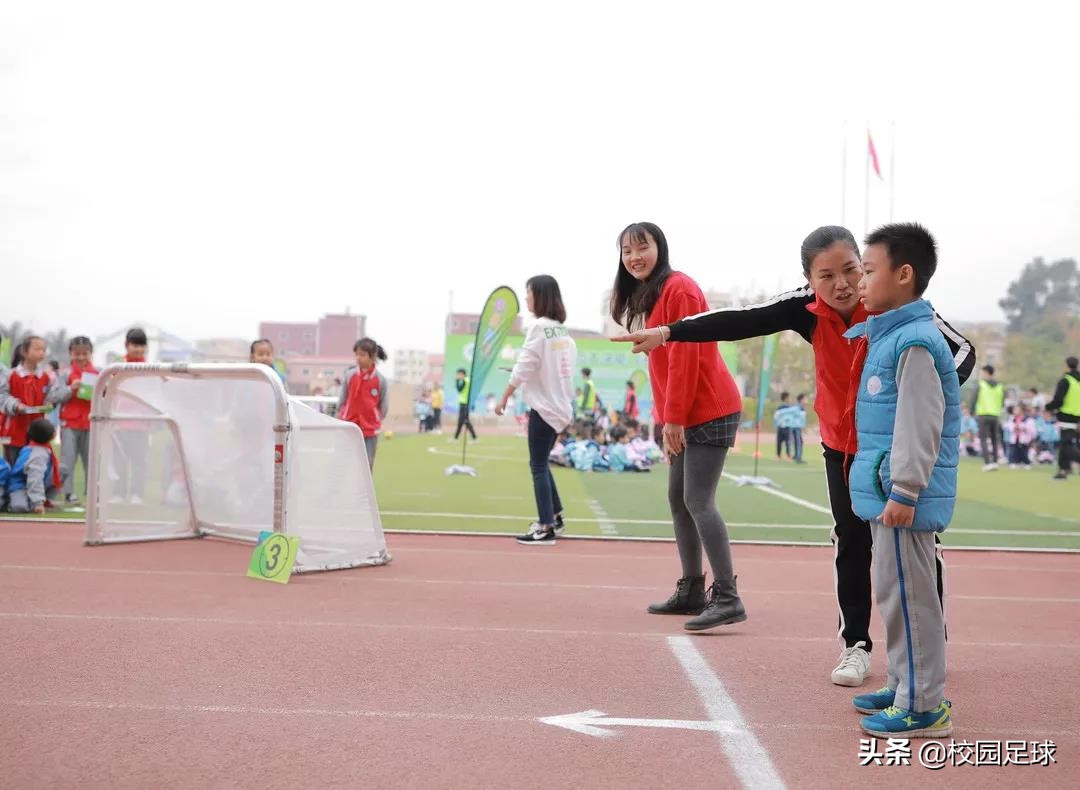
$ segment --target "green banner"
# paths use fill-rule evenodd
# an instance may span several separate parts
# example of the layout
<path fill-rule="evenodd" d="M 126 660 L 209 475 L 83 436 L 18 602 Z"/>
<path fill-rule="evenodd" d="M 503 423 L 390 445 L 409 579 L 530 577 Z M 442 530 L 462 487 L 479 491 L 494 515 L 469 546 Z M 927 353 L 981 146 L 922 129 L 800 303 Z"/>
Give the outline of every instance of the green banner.
<path fill-rule="evenodd" d="M 519 304 L 517 296 L 509 286 L 502 286 L 495 289 L 487 299 L 478 324 L 475 338 L 471 364 L 469 397 L 470 409 L 475 409 L 489 376 L 499 359 L 519 312 Z"/>
<path fill-rule="evenodd" d="M 7 366 L 10 362 L 12 351 L 12 339 L 8 337 L 0 337 L 0 366 Z"/>
<path fill-rule="evenodd" d="M 766 337 L 763 343 L 759 390 L 755 425 L 761 427 L 765 405 L 767 399 L 771 375 L 771 367 L 777 343 L 778 336 L 774 334 Z"/>

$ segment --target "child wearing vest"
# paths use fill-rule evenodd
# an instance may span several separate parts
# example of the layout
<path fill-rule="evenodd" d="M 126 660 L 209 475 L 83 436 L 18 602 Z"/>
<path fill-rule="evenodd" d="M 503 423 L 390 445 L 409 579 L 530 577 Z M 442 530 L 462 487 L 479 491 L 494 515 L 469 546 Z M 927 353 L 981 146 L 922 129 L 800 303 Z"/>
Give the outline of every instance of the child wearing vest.
<path fill-rule="evenodd" d="M 93 364 L 91 357 L 93 349 L 92 343 L 88 337 L 78 335 L 69 342 L 70 370 L 66 378 L 68 390 L 65 401 L 60 411 L 61 429 L 61 454 L 60 473 L 63 484 L 64 503 L 68 506 L 78 505 L 78 499 L 74 491 L 74 476 L 77 460 L 81 459 L 85 476 L 88 471 L 90 415 L 93 387 L 99 371 Z M 86 485 L 84 477 L 84 496 L 86 493 Z"/>
<path fill-rule="evenodd" d="M 386 380 L 376 369 L 377 361 L 385 361 L 387 357 L 386 351 L 371 338 L 362 338 L 353 345 L 357 367 L 347 372 L 338 409 L 338 418 L 356 424 L 363 434 L 369 467 L 372 471 L 382 422 L 388 411 L 388 390 Z"/>
<path fill-rule="evenodd" d="M 67 394 L 67 389 L 44 361 L 47 353 L 47 345 L 43 338 L 32 335 L 25 338 L 15 349 L 12 360 L 12 368 L 0 381 L 0 440 L 4 445 L 4 458 L 13 467 L 22 449 L 28 442 L 27 433 L 31 423 L 61 402 Z"/>
<path fill-rule="evenodd" d="M 886 635 L 887 685 L 878 691 L 854 697 L 853 704 L 864 716 L 861 729 L 876 737 L 946 737 L 952 733 L 951 704 L 945 699 L 946 649 L 944 614 L 937 588 L 936 534 L 947 529 L 955 508 L 961 420 L 960 388 L 953 354 L 935 324 L 933 307 L 921 297 L 936 269 L 936 242 L 920 224 L 885 225 L 867 236 L 859 292 L 867 311 L 876 314 L 844 334 L 856 342 L 856 356 L 865 358 L 857 388 L 848 398 L 855 398 L 858 448 L 849 477 L 854 512 L 871 523 L 875 548 L 874 585 Z"/>
<path fill-rule="evenodd" d="M 55 433 L 55 427 L 46 419 L 35 419 L 28 428 L 28 443 L 21 448 L 8 480 L 8 510 L 13 513 L 43 513 L 47 506 L 51 506 L 51 498 L 56 496 L 61 484 L 58 463 L 51 446 Z"/>

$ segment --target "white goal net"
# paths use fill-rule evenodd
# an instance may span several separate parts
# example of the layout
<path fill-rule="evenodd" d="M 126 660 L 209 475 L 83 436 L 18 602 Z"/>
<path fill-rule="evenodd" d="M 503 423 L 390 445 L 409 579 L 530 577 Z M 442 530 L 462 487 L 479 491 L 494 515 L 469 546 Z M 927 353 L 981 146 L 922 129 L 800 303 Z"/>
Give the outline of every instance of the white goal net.
<path fill-rule="evenodd" d="M 300 541 L 295 570 L 299 572 L 388 563 L 389 559 L 362 436 L 357 427 L 322 414 L 288 397 L 275 371 L 265 366 L 245 364 L 126 364 L 107 367 L 99 377 L 92 404 L 86 541 L 90 544 L 169 539 L 212 535 L 255 542 L 264 530 L 297 535 Z"/>

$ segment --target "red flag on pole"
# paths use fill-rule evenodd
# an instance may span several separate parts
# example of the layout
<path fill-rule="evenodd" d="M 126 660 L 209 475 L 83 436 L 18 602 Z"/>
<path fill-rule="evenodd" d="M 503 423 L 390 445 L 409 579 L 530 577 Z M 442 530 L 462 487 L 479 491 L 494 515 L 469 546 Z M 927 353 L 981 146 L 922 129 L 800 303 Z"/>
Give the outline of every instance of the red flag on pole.
<path fill-rule="evenodd" d="M 873 141 L 872 136 L 868 128 L 868 155 L 873 167 L 874 171 L 880 180 L 883 180 L 878 157 Z"/>

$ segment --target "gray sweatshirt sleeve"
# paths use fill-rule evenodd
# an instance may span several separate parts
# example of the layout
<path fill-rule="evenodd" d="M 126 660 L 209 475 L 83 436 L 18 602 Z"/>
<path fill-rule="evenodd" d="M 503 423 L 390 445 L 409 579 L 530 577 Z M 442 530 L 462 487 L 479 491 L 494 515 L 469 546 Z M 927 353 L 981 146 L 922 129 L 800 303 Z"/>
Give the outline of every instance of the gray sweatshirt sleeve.
<path fill-rule="evenodd" d="M 27 460 L 25 467 L 27 496 L 32 507 L 35 507 L 44 503 L 46 498 L 46 492 L 45 473 L 49 458 L 46 452 L 37 452 L 36 447 Z"/>
<path fill-rule="evenodd" d="M 945 402 L 941 379 L 936 370 L 933 357 L 925 347 L 914 346 L 901 353 L 897 367 L 898 400 L 893 437 L 890 473 L 893 486 L 892 498 L 904 504 L 915 504 L 922 490 L 928 485 L 933 466 L 939 454 L 945 409 Z"/>
<path fill-rule="evenodd" d="M 378 373 L 380 394 L 379 408 L 380 412 L 380 419 L 384 420 L 387 416 L 389 407 L 389 396 L 387 380 L 381 373 Z"/>
<path fill-rule="evenodd" d="M 0 414 L 14 415 L 16 412 L 16 407 L 19 403 L 17 399 L 10 395 L 10 373 L 6 367 L 0 364 Z"/>
<path fill-rule="evenodd" d="M 350 369 L 346 371 L 344 378 L 338 397 L 337 411 L 336 413 L 339 418 L 346 407 L 345 406 L 351 378 L 354 372 L 354 369 Z"/>
<path fill-rule="evenodd" d="M 59 406 L 69 399 L 71 395 L 71 388 L 66 384 L 66 380 L 57 375 L 54 381 L 48 385 L 45 395 L 45 403 Z"/>

